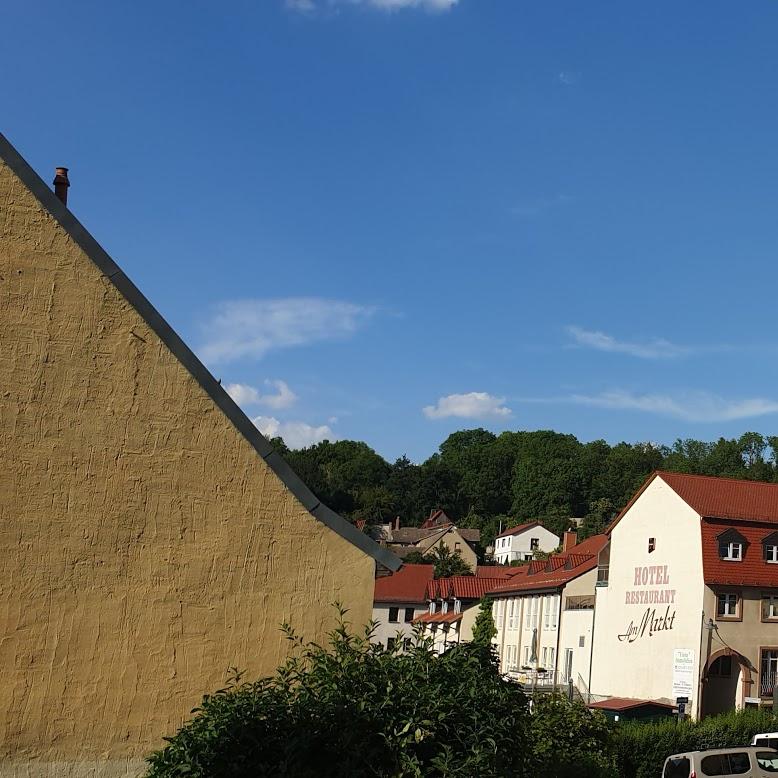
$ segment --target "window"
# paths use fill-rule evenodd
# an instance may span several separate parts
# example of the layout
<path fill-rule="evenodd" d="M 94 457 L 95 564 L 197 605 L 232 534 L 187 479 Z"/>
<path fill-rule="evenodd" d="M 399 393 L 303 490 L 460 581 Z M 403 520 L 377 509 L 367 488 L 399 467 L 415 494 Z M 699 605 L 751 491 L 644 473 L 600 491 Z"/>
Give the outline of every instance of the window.
<path fill-rule="evenodd" d="M 412 647 L 412 639 L 410 638 L 405 638 L 403 642 L 403 647 L 405 651 L 410 651 Z"/>
<path fill-rule="evenodd" d="M 551 647 L 549 650 L 548 663 L 547 668 L 553 673 L 555 669 L 555 658 L 556 660 L 555 652 L 555 648 Z"/>
<path fill-rule="evenodd" d="M 766 772 L 778 773 L 778 755 L 768 751 L 769 752 L 756 752 L 756 760 L 761 769 Z"/>
<path fill-rule="evenodd" d="M 724 539 L 719 544 L 719 554 L 721 559 L 731 561 L 741 561 L 743 554 L 743 546 L 742 542 Z"/>
<path fill-rule="evenodd" d="M 711 666 L 708 673 L 709 678 L 710 677 L 730 678 L 732 675 L 732 656 L 721 656 Z"/>
<path fill-rule="evenodd" d="M 778 595 L 772 594 L 767 594 L 763 593 L 761 598 L 762 604 L 762 621 L 778 621 Z"/>
<path fill-rule="evenodd" d="M 545 596 L 543 599 L 544 621 L 544 629 L 550 629 L 551 604 L 552 597 Z"/>
<path fill-rule="evenodd" d="M 579 647 L 582 648 L 585 646 L 585 636 L 581 635 L 583 636 L 579 636 Z"/>
<path fill-rule="evenodd" d="M 454 553 L 458 553 L 457 552 L 461 553 L 461 543 L 459 542 L 455 542 L 455 546 Z"/>
<path fill-rule="evenodd" d="M 648 539 L 648 553 L 652 553 L 656 548 L 656 539 L 652 537 Z"/>
<path fill-rule="evenodd" d="M 764 561 L 771 564 L 778 564 L 778 532 L 773 532 L 762 539 L 763 557 Z"/>
<path fill-rule="evenodd" d="M 443 614 L 447 614 L 448 612 L 448 603 L 447 599 L 442 601 L 441 612 Z"/>
<path fill-rule="evenodd" d="M 547 666 L 547 647 L 543 647 L 542 652 L 542 666 L 545 667 Z"/>
<path fill-rule="evenodd" d="M 533 555 L 531 554 L 524 554 L 524 561 L 530 561 L 533 559 Z"/>
<path fill-rule="evenodd" d="M 404 619 L 405 623 L 410 623 L 413 621 L 415 610 L 414 612 L 414 608 L 405 608 Z"/>
<path fill-rule="evenodd" d="M 530 550 L 534 551 L 539 549 L 539 538 L 531 538 L 530 541 Z"/>
<path fill-rule="evenodd" d="M 525 617 L 525 628 L 528 629 L 531 627 L 531 599 L 524 599 Z"/>
<path fill-rule="evenodd" d="M 529 646 L 525 646 L 524 651 L 524 666 L 529 666 L 530 664 L 530 648 Z"/>
<path fill-rule="evenodd" d="M 778 671 L 778 649 L 774 648 L 769 648 L 761 650 L 760 695 L 763 697 L 772 697 Z"/>
<path fill-rule="evenodd" d="M 431 601 L 429 604 L 429 613 L 431 614 L 435 614 L 436 612 L 436 605 L 435 601 Z"/>
<path fill-rule="evenodd" d="M 747 752 L 732 752 L 734 753 L 714 754 L 702 758 L 700 765 L 702 775 L 707 776 L 727 776 L 732 775 L 745 774 L 750 771 L 750 759 Z"/>
<path fill-rule="evenodd" d="M 394 637 L 390 637 L 388 638 L 387 639 L 387 649 L 391 651 L 392 650 L 394 650 L 396 643 L 396 638 Z"/>
<path fill-rule="evenodd" d="M 735 619 L 739 618 L 739 609 L 740 599 L 738 594 L 734 593 L 720 593 L 717 597 L 717 617 L 720 619 Z"/>
<path fill-rule="evenodd" d="M 690 760 L 686 757 L 672 757 L 666 762 L 663 773 L 663 778 L 689 778 L 691 771 L 691 767 Z"/>
<path fill-rule="evenodd" d="M 459 599 L 455 599 L 454 604 L 454 613 L 458 613 L 457 614 L 461 612 L 461 602 Z"/>
<path fill-rule="evenodd" d="M 515 621 L 515 608 L 516 602 L 515 598 L 511 598 L 510 602 L 508 624 L 508 629 L 511 630 L 515 629 L 516 626 Z"/>
<path fill-rule="evenodd" d="M 552 602 L 551 623 L 551 628 L 555 630 L 557 627 L 558 619 L 558 615 L 561 599 L 559 596 L 555 595 L 551 598 Z"/>
<path fill-rule="evenodd" d="M 389 623 L 397 623 L 399 614 L 399 607 L 389 607 Z"/>

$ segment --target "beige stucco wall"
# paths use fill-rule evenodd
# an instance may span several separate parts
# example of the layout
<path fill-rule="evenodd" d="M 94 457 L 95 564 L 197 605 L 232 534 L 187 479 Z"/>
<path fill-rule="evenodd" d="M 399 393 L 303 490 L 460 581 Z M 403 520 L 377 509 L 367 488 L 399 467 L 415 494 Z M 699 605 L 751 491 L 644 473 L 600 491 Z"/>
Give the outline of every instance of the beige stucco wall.
<path fill-rule="evenodd" d="M 452 528 L 439 539 L 431 542 L 427 539 L 421 541 L 417 544 L 423 554 L 428 554 L 435 548 L 442 547 L 446 547 L 453 553 L 459 552 L 462 558 L 474 573 L 478 562 L 477 555 L 456 529 Z"/>
<path fill-rule="evenodd" d="M 711 616 L 715 623 L 715 629 L 711 631 L 706 629 L 703 635 L 703 665 L 707 660 L 707 655 L 712 656 L 723 649 L 731 648 L 744 656 L 751 664 L 751 685 L 741 683 L 737 684 L 734 697 L 737 708 L 743 708 L 746 697 L 760 698 L 760 685 L 761 663 L 760 648 L 778 648 L 778 623 L 762 621 L 761 604 L 762 592 L 775 593 L 768 588 L 738 587 L 723 587 L 722 591 L 737 592 L 742 598 L 741 604 L 740 621 L 728 621 L 717 618 L 717 595 L 714 589 L 706 587 L 705 591 L 704 612 L 706 622 Z M 733 662 L 733 673 L 737 673 L 738 665 Z M 741 675 L 740 682 L 745 679 Z"/>
<path fill-rule="evenodd" d="M 573 650 L 572 679 L 577 688 L 583 691 L 588 687 L 592 648 L 592 635 L 594 619 L 594 610 L 564 610 L 566 597 L 594 596 L 598 570 L 594 569 L 569 582 L 563 590 L 558 658 L 557 659 L 557 679 L 563 681 L 565 654 L 566 649 Z M 583 646 L 579 645 L 583 637 Z M 579 683 L 579 675 L 583 682 Z"/>
<path fill-rule="evenodd" d="M 299 503 L 135 311 L 7 167 L 0 163 L 0 740 L 0 775 L 123 775 L 137 771 L 138 759 L 176 730 L 202 695 L 222 685 L 228 667 L 244 668 L 250 677 L 271 672 L 286 654 L 288 646 L 278 627 L 289 619 L 305 637 L 321 640 L 334 619 L 329 603 L 341 600 L 356 623 L 365 624 L 371 616 L 374 561 L 315 519 Z"/>
<path fill-rule="evenodd" d="M 672 690 L 674 648 L 694 651 L 695 678 L 699 677 L 702 608 L 704 588 L 701 549 L 700 517 L 658 477 L 653 480 L 612 531 L 608 587 L 597 587 L 591 691 L 597 695 L 620 696 L 644 699 L 672 699 Z M 646 631 L 632 641 L 618 637 L 627 634 L 630 624 L 637 630 L 647 610 L 655 610 L 657 619 L 666 615 L 668 604 L 626 603 L 626 592 L 674 590 L 674 602 L 669 605 L 669 614 L 675 613 L 671 628 L 656 631 L 651 635 Z M 667 567 L 669 584 L 635 586 L 635 568 L 643 566 Z M 688 712 L 696 716 L 697 695 L 693 694 Z M 648 537 L 656 537 L 656 550 L 648 553 Z"/>

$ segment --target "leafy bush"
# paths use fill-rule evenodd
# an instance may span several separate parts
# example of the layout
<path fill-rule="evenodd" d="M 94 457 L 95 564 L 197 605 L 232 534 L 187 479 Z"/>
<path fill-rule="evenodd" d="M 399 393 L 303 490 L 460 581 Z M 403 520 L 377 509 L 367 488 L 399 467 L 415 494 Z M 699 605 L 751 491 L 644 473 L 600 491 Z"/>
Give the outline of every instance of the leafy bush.
<path fill-rule="evenodd" d="M 490 647 L 468 644 L 458 645 L 437 658 L 424 641 L 404 655 L 369 642 L 370 628 L 361 637 L 349 633 L 342 610 L 339 626 L 330 634 L 329 648 L 304 643 L 287 625 L 285 629 L 295 651 L 273 677 L 245 683 L 237 673 L 227 687 L 205 697 L 191 720 L 164 747 L 149 758 L 148 778 L 168 778 L 185 775 L 194 778 L 243 778 L 267 776 L 293 776 L 300 778 L 340 776 L 443 776 L 458 777 L 523 775 L 528 742 L 526 699 L 518 686 L 501 678 Z"/>
<path fill-rule="evenodd" d="M 616 778 L 612 725 L 602 713 L 589 710 L 581 702 L 570 702 L 563 696 L 551 694 L 537 696 L 534 700 L 529 735 L 532 748 L 527 774 L 539 778 Z"/>
<path fill-rule="evenodd" d="M 778 728 L 778 721 L 771 711 L 748 709 L 710 717 L 699 722 L 686 720 L 678 724 L 674 719 L 651 723 L 626 722 L 615 729 L 616 755 L 620 774 L 624 778 L 655 778 L 661 774 L 664 761 L 668 755 L 680 752 L 747 745 L 757 732 L 774 731 Z"/>

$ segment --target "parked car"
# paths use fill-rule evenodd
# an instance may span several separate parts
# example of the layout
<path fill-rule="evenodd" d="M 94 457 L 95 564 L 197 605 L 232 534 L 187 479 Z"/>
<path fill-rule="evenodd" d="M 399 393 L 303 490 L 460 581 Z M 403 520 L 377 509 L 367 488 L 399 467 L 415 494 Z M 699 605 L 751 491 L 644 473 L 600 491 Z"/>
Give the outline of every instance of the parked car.
<path fill-rule="evenodd" d="M 778 732 L 772 732 L 768 733 L 760 733 L 754 736 L 751 745 L 770 748 L 774 749 L 778 749 Z"/>
<path fill-rule="evenodd" d="M 737 777 L 742 778 L 772 776 L 778 773 L 778 750 L 764 747 L 748 746 L 744 747 L 696 751 L 673 755 L 666 759 L 661 778 L 704 778 L 708 776 L 718 776 L 722 778 Z"/>

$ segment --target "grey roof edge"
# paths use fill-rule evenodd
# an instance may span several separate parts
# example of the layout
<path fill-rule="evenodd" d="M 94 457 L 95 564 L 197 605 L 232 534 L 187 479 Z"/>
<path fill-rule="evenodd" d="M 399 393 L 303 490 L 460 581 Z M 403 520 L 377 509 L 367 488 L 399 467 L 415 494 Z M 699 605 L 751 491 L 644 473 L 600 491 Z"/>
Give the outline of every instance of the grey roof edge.
<path fill-rule="evenodd" d="M 342 517 L 321 503 L 277 452 L 192 351 L 117 264 L 31 167 L 2 133 L 0 133 L 0 157 L 33 194 L 44 209 L 63 228 L 155 333 L 285 485 L 313 517 L 381 564 L 394 572 L 402 566 L 402 560 L 378 544 Z"/>

